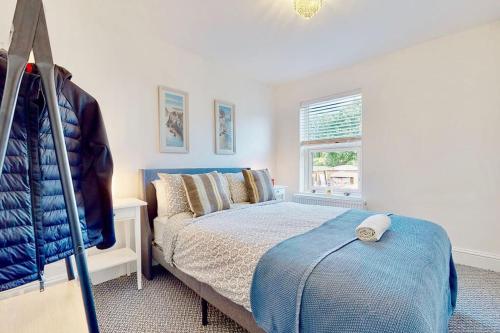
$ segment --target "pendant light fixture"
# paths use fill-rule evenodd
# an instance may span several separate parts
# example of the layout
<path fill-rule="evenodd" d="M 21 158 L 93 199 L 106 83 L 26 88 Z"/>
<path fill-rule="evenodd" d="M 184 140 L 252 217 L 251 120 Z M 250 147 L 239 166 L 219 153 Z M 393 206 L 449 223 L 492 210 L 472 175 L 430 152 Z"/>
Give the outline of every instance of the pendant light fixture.
<path fill-rule="evenodd" d="M 315 15 L 321 8 L 323 4 L 323 0 L 294 0 L 294 8 L 297 13 L 301 16 L 307 19 L 309 19 Z"/>

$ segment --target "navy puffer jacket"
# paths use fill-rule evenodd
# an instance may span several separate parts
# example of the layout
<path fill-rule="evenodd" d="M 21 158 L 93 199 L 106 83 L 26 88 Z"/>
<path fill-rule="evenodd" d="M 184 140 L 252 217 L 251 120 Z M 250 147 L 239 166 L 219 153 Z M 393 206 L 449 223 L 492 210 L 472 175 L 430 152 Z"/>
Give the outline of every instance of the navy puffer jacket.
<path fill-rule="evenodd" d="M 48 115 L 39 77 L 34 69 L 33 73 L 24 73 L 9 140 L 6 159 L 0 179 L 0 291 L 12 288 L 42 278 L 45 265 L 73 254 L 73 249 Z M 102 249 L 112 246 L 115 242 L 111 191 L 111 182 L 113 163 L 103 122 L 97 102 L 89 95 L 70 81 L 71 74 L 63 68 L 56 66 L 56 85 L 66 144 L 73 180 L 83 237 L 86 247 L 95 246 Z M 0 97 L 3 96 L 6 68 L 6 53 L 0 50 Z"/>

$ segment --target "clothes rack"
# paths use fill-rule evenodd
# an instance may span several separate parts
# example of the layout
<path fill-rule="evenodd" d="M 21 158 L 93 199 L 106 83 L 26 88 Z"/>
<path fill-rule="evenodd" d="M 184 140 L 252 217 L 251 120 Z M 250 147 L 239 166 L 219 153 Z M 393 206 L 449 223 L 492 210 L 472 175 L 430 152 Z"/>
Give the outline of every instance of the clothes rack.
<path fill-rule="evenodd" d="M 86 315 L 88 331 L 92 333 L 99 332 L 90 278 L 87 265 L 85 250 L 74 191 L 59 109 L 54 76 L 54 66 L 45 16 L 42 0 L 18 0 L 15 11 L 13 22 L 12 38 L 8 53 L 7 71 L 3 96 L 0 108 L 0 177 L 2 173 L 19 90 L 22 79 L 31 51 L 34 55 L 36 64 L 41 76 L 42 86 L 49 112 L 49 116 L 60 176 L 78 275 L 80 287 Z M 66 264 L 68 279 L 74 279 L 74 275 L 70 260 L 66 257 Z"/>

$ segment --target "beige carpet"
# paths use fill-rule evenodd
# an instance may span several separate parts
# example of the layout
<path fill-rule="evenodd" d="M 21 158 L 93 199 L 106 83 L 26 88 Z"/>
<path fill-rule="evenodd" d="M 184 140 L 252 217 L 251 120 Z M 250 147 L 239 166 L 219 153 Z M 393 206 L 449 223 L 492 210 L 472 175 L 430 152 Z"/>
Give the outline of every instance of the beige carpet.
<path fill-rule="evenodd" d="M 140 292 L 136 288 L 135 275 L 112 280 L 94 287 L 95 299 L 102 333 L 147 332 L 168 332 L 185 333 L 208 332 L 246 332 L 240 327 L 213 307 L 209 307 L 209 325 L 205 327 L 201 326 L 200 302 L 199 298 L 179 281 L 160 268 L 156 268 L 156 278 L 151 281 L 144 280 L 144 288 Z M 500 273 L 496 273 L 465 266 L 457 266 L 459 277 L 459 294 L 457 307 L 449 325 L 450 332 L 483 333 L 500 333 Z"/>

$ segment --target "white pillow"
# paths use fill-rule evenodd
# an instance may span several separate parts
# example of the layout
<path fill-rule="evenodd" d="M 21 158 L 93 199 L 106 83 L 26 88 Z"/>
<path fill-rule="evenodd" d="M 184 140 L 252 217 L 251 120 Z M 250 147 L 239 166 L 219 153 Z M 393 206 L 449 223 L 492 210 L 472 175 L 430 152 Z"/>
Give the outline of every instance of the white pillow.
<path fill-rule="evenodd" d="M 228 173 L 224 174 L 228 182 L 231 196 L 233 203 L 237 203 L 248 202 L 249 200 L 248 193 L 242 171 L 237 173 Z"/>
<path fill-rule="evenodd" d="M 168 213 L 167 208 L 166 201 L 167 203 L 166 190 L 166 183 L 160 180 L 156 180 L 151 183 L 154 185 L 156 191 L 157 207 L 157 213 L 158 217 L 166 217 Z"/>
<path fill-rule="evenodd" d="M 153 182 L 157 192 L 158 212 L 158 216 L 165 216 L 170 217 L 176 214 L 190 211 L 189 205 L 187 197 L 180 174 L 165 174 L 161 173 L 157 175 L 161 178 Z"/>

